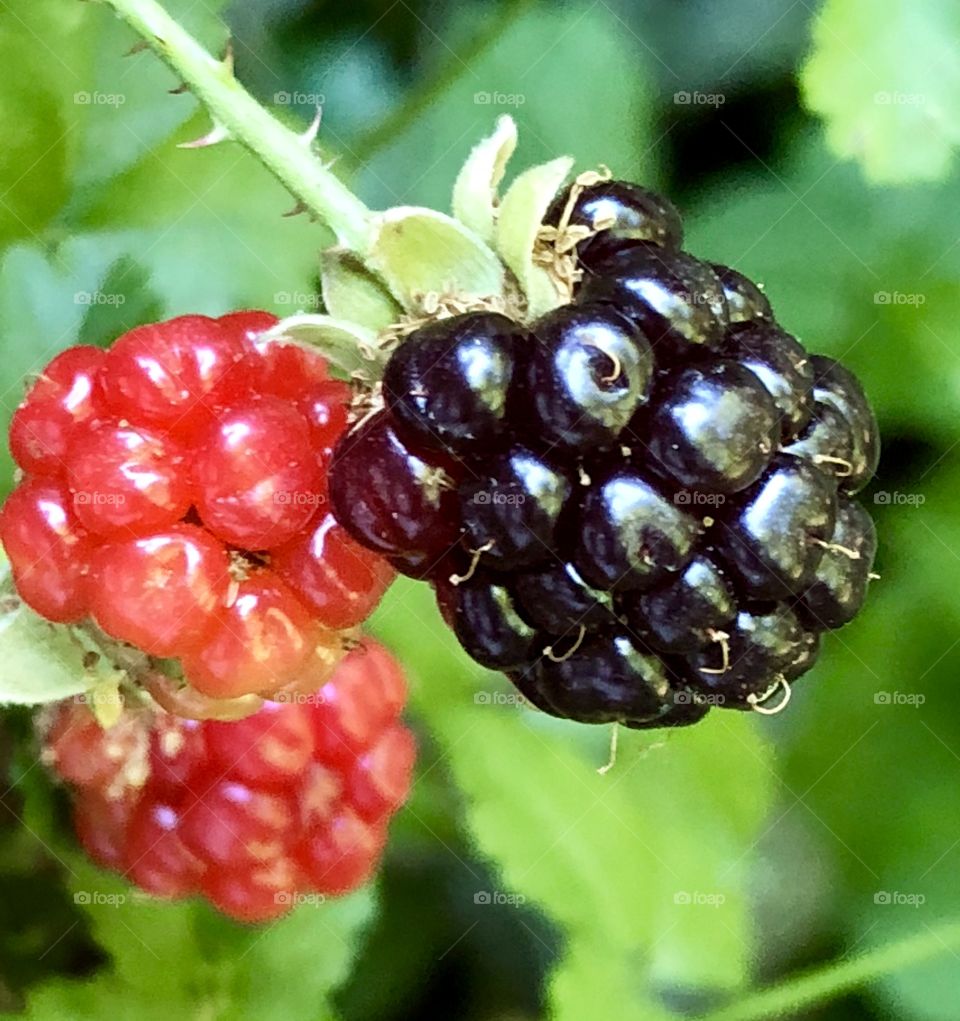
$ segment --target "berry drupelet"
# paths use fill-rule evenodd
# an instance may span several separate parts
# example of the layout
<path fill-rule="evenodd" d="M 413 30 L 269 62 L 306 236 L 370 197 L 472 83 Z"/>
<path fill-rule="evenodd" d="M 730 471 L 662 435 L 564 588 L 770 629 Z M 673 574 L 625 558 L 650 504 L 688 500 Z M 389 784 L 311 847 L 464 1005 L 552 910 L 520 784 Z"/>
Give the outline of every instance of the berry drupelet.
<path fill-rule="evenodd" d="M 330 492 L 337 519 L 356 541 L 388 557 L 401 571 L 434 583 L 441 611 L 467 653 L 483 666 L 503 671 L 531 703 L 548 714 L 593 723 L 618 721 L 635 728 L 682 726 L 701 720 L 711 706 L 774 712 L 818 656 L 821 633 L 851 621 L 864 601 L 877 541 L 867 512 L 850 498 L 872 478 L 879 452 L 876 420 L 854 375 L 831 359 L 812 355 L 778 323 L 763 289 L 733 268 L 704 262 L 684 251 L 681 219 L 669 201 L 626 181 L 577 182 L 555 198 L 546 215 L 543 238 L 577 257 L 571 301 L 529 322 L 512 322 L 500 313 L 477 311 L 444 317 L 408 334 L 386 368 L 383 409 L 337 444 L 330 470 Z"/>

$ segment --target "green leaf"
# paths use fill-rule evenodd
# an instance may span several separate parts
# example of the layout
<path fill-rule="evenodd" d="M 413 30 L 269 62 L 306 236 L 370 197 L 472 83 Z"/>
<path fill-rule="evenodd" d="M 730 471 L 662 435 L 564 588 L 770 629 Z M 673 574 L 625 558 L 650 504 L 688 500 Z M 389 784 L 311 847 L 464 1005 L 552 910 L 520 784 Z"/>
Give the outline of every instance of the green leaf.
<path fill-rule="evenodd" d="M 497 190 L 503 178 L 507 164 L 517 144 L 517 129 L 512 117 L 502 116 L 498 119 L 494 132 L 475 146 L 460 171 L 454 185 L 452 201 L 452 209 L 454 216 L 486 242 L 492 243 L 494 239 L 497 207 L 498 203 Z"/>
<path fill-rule="evenodd" d="M 92 649 L 75 630 L 65 626 L 50 624 L 17 600 L 15 607 L 0 612 L 0 662 L 4 663 L 0 678 L 0 704 L 40 705 L 83 693 L 96 685 L 112 679 L 115 673 L 108 663 L 99 663 L 88 669 L 83 660 Z"/>
<path fill-rule="evenodd" d="M 591 1017 L 614 1017 L 621 1021 L 668 1021 L 676 1016 L 653 1000 L 645 990 L 634 963 L 605 953 L 583 940 L 578 940 L 570 948 L 562 963 L 551 976 L 548 990 L 552 1021 L 579 1021 Z"/>
<path fill-rule="evenodd" d="M 960 547 L 960 529 L 955 510 L 960 468 L 955 458 L 898 491 L 913 498 L 912 504 L 877 504 L 881 579 L 871 586 L 870 600 L 858 620 L 826 638 L 821 660 L 784 718 L 783 749 L 784 811 L 799 812 L 823 845 L 822 856 L 832 853 L 839 874 L 833 882 L 830 921 L 839 918 L 849 944 L 868 949 L 933 929 L 960 917 L 960 894 L 956 882 L 960 810 L 955 793 L 960 783 L 960 761 L 955 753 L 960 736 L 956 679 L 960 664 L 960 648 L 955 641 L 960 625 L 960 564 L 953 552 Z M 946 953 L 936 959 L 901 968 L 876 987 L 876 995 L 901 1018 L 952 1021 L 960 992 L 955 956 Z M 909 765 L 905 769 L 903 748 L 909 748 Z"/>
<path fill-rule="evenodd" d="M 814 49 L 801 75 L 806 105 L 826 119 L 829 144 L 838 155 L 859 160 L 869 180 L 887 183 L 942 179 L 950 168 L 960 136 L 960 9 L 949 0 L 883 0 L 867 5 L 855 0 L 827 0 L 814 25 Z"/>
<path fill-rule="evenodd" d="M 196 900 L 172 903 L 147 897 L 113 874 L 101 872 L 76 853 L 65 854 L 75 905 L 87 916 L 98 944 L 109 954 L 112 962 L 89 981 L 49 982 L 31 992 L 26 1017 L 36 1021 L 112 1016 L 157 1018 L 206 1016 L 235 1018 L 239 1021 L 284 1021 L 291 1016 L 332 1021 L 335 1016 L 329 997 L 345 978 L 376 906 L 370 888 L 330 902 L 319 896 L 274 923 L 254 928 L 235 924 Z"/>
<path fill-rule="evenodd" d="M 402 310 L 381 281 L 371 274 L 355 256 L 345 250 L 330 248 L 321 252 L 321 268 L 322 294 L 325 307 L 333 318 L 355 323 L 372 330 L 378 331 L 396 322 L 399 318 Z"/>
<path fill-rule="evenodd" d="M 380 273 L 398 300 L 408 309 L 417 309 L 425 295 L 457 295 L 462 298 L 485 298 L 501 295 L 503 288 L 502 267 L 493 252 L 475 235 L 459 222 L 435 210 L 409 207 L 397 207 L 376 216 L 369 261 L 371 266 Z"/>
<path fill-rule="evenodd" d="M 497 247 L 504 260 L 516 276 L 527 299 L 530 318 L 535 318 L 562 302 L 563 298 L 548 272 L 534 263 L 534 244 L 548 208 L 574 165 L 571 157 L 559 157 L 551 162 L 530 168 L 522 173 L 513 181 L 502 200 L 497 226 Z"/>

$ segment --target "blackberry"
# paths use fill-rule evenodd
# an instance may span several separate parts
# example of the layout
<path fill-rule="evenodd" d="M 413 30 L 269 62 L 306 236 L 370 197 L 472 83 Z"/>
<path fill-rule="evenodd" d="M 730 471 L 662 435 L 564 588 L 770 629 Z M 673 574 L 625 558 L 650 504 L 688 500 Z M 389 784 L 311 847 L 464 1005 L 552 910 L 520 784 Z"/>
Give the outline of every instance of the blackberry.
<path fill-rule="evenodd" d="M 334 444 L 347 430 L 351 387 L 329 377 L 329 364 L 319 351 L 266 335 L 278 322 L 271 314 L 249 309 L 215 319 L 193 315 L 137 327 L 118 338 L 108 352 L 80 345 L 55 356 L 30 387 L 11 422 L 10 447 L 22 475 L 0 514 L 0 536 L 20 599 L 47 620 L 97 632 L 167 661 L 188 682 L 170 701 L 201 706 L 205 698 L 270 694 L 287 686 L 304 663 L 336 665 L 354 628 L 369 615 L 394 577 L 383 557 L 356 543 L 326 510 L 328 460 Z"/>
<path fill-rule="evenodd" d="M 265 700 L 253 714 L 234 722 L 183 720 L 151 704 L 126 703 L 116 723 L 104 730 L 85 704 L 69 700 L 50 707 L 38 718 L 43 760 L 68 786 L 73 799 L 75 829 L 81 845 L 97 864 L 120 873 L 152 896 L 173 899 L 199 894 L 225 914 L 245 923 L 268 922 L 288 912 L 300 894 L 343 895 L 367 880 L 379 864 L 390 820 L 408 796 L 416 749 L 412 735 L 399 718 L 406 699 L 406 683 L 398 663 L 386 649 L 366 639 L 323 681 L 310 677 L 298 698 L 288 691 L 282 701 Z"/>
<path fill-rule="evenodd" d="M 875 472 L 879 450 L 876 422 L 857 379 L 837 362 L 813 355 L 777 322 L 764 291 L 735 268 L 700 261 L 682 250 L 683 228 L 671 203 L 633 184 L 611 181 L 567 188 L 550 206 L 539 242 L 556 245 L 556 275 L 573 284 L 572 301 L 524 323 L 485 310 L 438 320 L 411 333 L 390 358 L 383 385 L 386 407 L 339 440 L 328 478 L 334 511 L 343 529 L 403 573 L 430 580 L 442 615 L 469 656 L 484 667 L 503 671 L 531 705 L 551 716 L 591 723 L 621 722 L 634 729 L 687 726 L 702 719 L 712 707 L 777 711 L 820 654 L 822 633 L 850 622 L 864 602 L 877 542 L 868 513 L 850 499 Z"/>

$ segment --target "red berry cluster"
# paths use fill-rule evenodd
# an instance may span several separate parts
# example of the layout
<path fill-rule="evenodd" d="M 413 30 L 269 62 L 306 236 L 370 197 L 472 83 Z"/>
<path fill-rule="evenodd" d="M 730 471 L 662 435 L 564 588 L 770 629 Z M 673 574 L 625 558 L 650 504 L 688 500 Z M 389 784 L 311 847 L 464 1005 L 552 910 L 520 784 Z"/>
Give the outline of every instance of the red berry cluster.
<path fill-rule="evenodd" d="M 281 915 L 309 894 L 341 895 L 361 885 L 375 869 L 384 847 L 389 819 L 407 797 L 415 754 L 414 738 L 398 718 L 407 694 L 401 667 L 386 649 L 368 640 L 342 660 L 329 680 L 313 695 L 286 702 L 267 701 L 257 713 L 235 722 L 185 720 L 153 709 L 126 710 L 114 726 L 104 731 L 84 703 L 66 702 L 56 707 L 45 732 L 44 758 L 75 790 L 75 825 L 80 842 L 97 864 L 122 873 L 149 894 L 170 899 L 200 893 L 226 914 L 245 922 L 260 922 Z"/>
<path fill-rule="evenodd" d="M 326 504 L 326 474 L 333 446 L 346 429 L 350 387 L 328 375 L 328 364 L 318 353 L 261 337 L 277 320 L 266 312 L 248 311 L 213 319 L 195 314 L 132 329 L 107 351 L 83 346 L 65 350 L 45 368 L 14 415 L 10 431 L 11 452 L 25 476 L 0 515 L 0 533 L 21 597 L 51 622 L 76 622 L 90 615 L 104 632 L 156 656 L 181 658 L 187 679 L 204 694 L 219 698 L 274 691 L 306 670 L 314 650 L 331 665 L 341 653 L 337 630 L 355 626 L 369 615 L 394 576 L 386 561 L 357 544 L 336 522 Z"/>

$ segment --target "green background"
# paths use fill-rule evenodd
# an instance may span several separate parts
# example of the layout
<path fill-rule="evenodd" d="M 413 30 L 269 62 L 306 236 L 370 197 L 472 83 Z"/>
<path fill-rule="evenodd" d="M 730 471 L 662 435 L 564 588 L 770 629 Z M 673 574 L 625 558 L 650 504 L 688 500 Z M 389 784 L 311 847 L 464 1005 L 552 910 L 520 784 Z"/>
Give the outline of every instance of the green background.
<path fill-rule="evenodd" d="M 861 375 L 878 411 L 886 447 L 877 479 L 864 496 L 879 521 L 879 580 L 863 617 L 833 637 L 784 716 L 763 720 L 719 712 L 688 732 L 624 737 L 615 770 L 598 777 L 610 734 L 545 718 L 511 704 L 505 680 L 472 667 L 447 636 L 426 590 L 398 583 L 374 622 L 411 672 L 411 719 L 423 749 L 411 802 L 395 821 L 384 871 L 375 885 L 339 903 L 305 907 L 263 931 L 231 925 L 198 904 L 166 906 L 132 898 L 122 884 L 88 867 L 71 847 L 65 800 L 37 766 L 25 712 L 5 713 L 0 748 L 6 779 L 0 815 L 0 1010 L 36 1018 L 499 1019 L 663 1021 L 717 1010 L 804 971 L 900 942 L 864 987 L 846 991 L 833 971 L 820 1002 L 777 1016 L 760 1008 L 728 1016 L 957 1021 L 960 991 L 960 882 L 960 212 L 954 148 L 960 140 L 960 10 L 949 0 L 829 0 L 822 8 L 791 0 L 429 4 L 260 0 L 225 5 L 179 0 L 168 7 L 215 50 L 232 27 L 238 75 L 261 100 L 304 127 L 323 101 L 322 151 L 369 205 L 447 205 L 456 169 L 500 113 L 513 113 L 521 129 L 514 169 L 564 153 L 667 191 L 687 217 L 689 249 L 763 280 L 781 322 L 811 348 L 841 358 Z M 233 145 L 192 152 L 174 146 L 208 130 L 206 117 L 149 52 L 124 57 L 136 39 L 104 6 L 72 0 L 0 0 L 0 410 L 7 419 L 29 374 L 76 341 L 106 344 L 131 325 L 170 315 L 263 306 L 282 314 L 316 305 L 317 251 L 330 237 L 305 217 L 282 219 L 292 202 L 254 159 Z M 76 904 L 77 890 L 126 894 L 120 906 Z M 0 475 L 9 488 L 13 467 L 4 451 Z"/>

